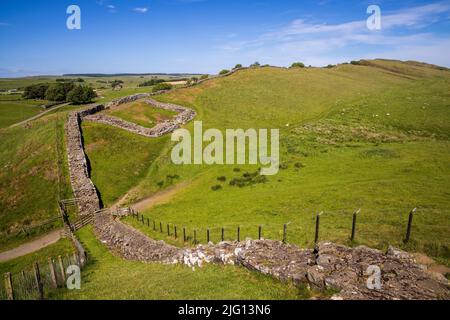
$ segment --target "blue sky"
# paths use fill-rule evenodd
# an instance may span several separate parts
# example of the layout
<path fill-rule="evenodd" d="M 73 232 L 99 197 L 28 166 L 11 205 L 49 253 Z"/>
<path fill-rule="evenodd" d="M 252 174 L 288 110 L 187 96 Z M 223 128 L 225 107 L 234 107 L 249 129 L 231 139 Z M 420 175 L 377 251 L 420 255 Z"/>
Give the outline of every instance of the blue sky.
<path fill-rule="evenodd" d="M 356 59 L 381 57 L 406 60 L 411 59 L 433 63 L 450 67 L 450 1 L 392 0 L 347 1 L 325 0 L 135 0 L 0 0 L 0 77 L 10 77 L 39 74 L 144 72 L 183 72 L 214 73 L 238 63 L 245 65 L 258 61 L 264 64 L 287 66 L 294 61 L 301 61 L 308 65 L 319 66 Z M 71 3 L 81 7 L 81 30 L 68 30 L 66 26 L 67 15 L 66 10 Z M 367 7 L 372 4 L 380 6 L 382 29 L 371 31 L 366 27 Z"/>

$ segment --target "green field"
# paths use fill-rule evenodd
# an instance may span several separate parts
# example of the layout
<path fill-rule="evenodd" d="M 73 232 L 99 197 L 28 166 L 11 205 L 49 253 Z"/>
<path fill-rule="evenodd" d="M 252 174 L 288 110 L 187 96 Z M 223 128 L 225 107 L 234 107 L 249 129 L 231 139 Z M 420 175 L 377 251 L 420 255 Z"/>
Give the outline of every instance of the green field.
<path fill-rule="evenodd" d="M 0 129 L 4 128 L 16 123 L 27 119 L 40 113 L 45 110 L 39 106 L 44 105 L 48 102 L 47 101 L 29 100 L 25 100 L 17 99 L 15 95 L 11 98 L 7 96 L 0 96 Z"/>
<path fill-rule="evenodd" d="M 2 250 L 16 245 L 53 228 L 63 226 L 58 223 L 31 231 L 30 235 L 19 233 L 22 227 L 31 228 L 52 217 L 59 215 L 58 209 L 58 200 L 72 197 L 68 175 L 64 141 L 64 124 L 65 118 L 60 112 L 42 118 L 31 123 L 29 128 L 19 127 L 0 131 L 0 166 L 4 169 L 0 170 L 0 245 Z"/>
<path fill-rule="evenodd" d="M 38 251 L 15 259 L 5 262 L 0 263 L 0 274 L 4 275 L 3 274 L 7 272 L 10 272 L 14 274 L 19 274 L 23 270 L 28 270 L 32 268 L 34 263 L 37 262 L 40 264 L 48 264 L 48 258 L 56 259 L 59 255 L 63 256 L 68 255 L 72 255 L 75 250 L 73 245 L 71 241 L 67 238 L 63 238 L 55 243 Z"/>
<path fill-rule="evenodd" d="M 241 238 L 256 238 L 261 224 L 264 238 L 281 239 L 284 224 L 288 224 L 288 241 L 303 246 L 313 247 L 315 215 L 321 211 L 320 239 L 351 245 L 363 244 L 382 249 L 394 245 L 413 252 L 422 252 L 450 266 L 450 73 L 427 65 L 383 60 L 375 60 L 363 66 L 341 65 L 334 68 L 306 68 L 302 69 L 260 68 L 240 71 L 228 77 L 208 81 L 194 87 L 176 90 L 155 98 L 195 109 L 205 129 L 280 128 L 280 173 L 265 180 L 253 176 L 260 166 L 241 165 L 219 166 L 175 166 L 170 159 L 171 144 L 169 135 L 159 139 L 148 139 L 117 128 L 84 121 L 82 128 L 86 151 L 92 170 L 91 175 L 106 207 L 118 203 L 130 204 L 177 185 L 175 194 L 163 204 L 146 209 L 142 213 L 151 220 L 186 228 L 190 237 L 196 228 L 201 242 L 206 242 L 206 229 L 210 228 L 213 242 L 219 241 L 220 229 L 224 226 L 226 239 L 235 240 L 237 227 L 241 226 Z M 127 299 L 242 298 L 293 299 L 305 297 L 306 292 L 238 268 L 213 266 L 193 272 L 183 267 L 149 265 L 124 261 L 111 255 L 86 228 L 79 235 L 94 259 L 85 270 L 86 282 L 80 292 L 55 292 L 53 298 L 86 299 L 114 298 Z M 67 107 L 32 123 L 31 127 L 0 130 L 0 167 L 8 169 L 0 172 L 0 224 L 4 235 L 54 214 L 59 193 L 71 198 L 66 167 L 62 170 L 65 182 L 58 192 L 56 169 L 56 131 L 61 134 L 64 117 L 74 107 Z M 150 112 L 137 103 L 109 113 L 129 121 L 148 126 L 163 114 Z M 102 103 L 133 93 L 149 92 L 152 88 L 135 88 L 141 78 L 127 81 L 122 90 L 100 89 Z M 124 221 L 157 239 L 180 246 L 188 245 L 147 228 L 129 217 Z M 403 244 L 409 210 L 418 208 L 414 220 L 411 243 Z M 350 243 L 352 212 L 360 208 L 355 243 Z M 20 240 L 13 238 L 0 245 L 6 248 Z M 240 187 L 229 183 L 237 179 L 246 183 Z M 185 127 L 193 130 L 193 123 Z"/>
<path fill-rule="evenodd" d="M 163 147 L 168 138 L 164 137 L 156 139 L 150 139 L 130 133 L 126 131 L 95 123 L 83 122 L 82 128 L 86 153 L 92 167 L 91 176 L 94 183 L 100 192 L 102 200 L 105 206 L 109 206 L 113 204 L 130 189 L 139 183 Z"/>
<path fill-rule="evenodd" d="M 315 214 L 324 210 L 321 227 L 321 238 L 346 243 L 350 232 L 352 211 L 362 208 L 358 224 L 357 242 L 384 249 L 390 244 L 402 246 L 409 210 L 418 207 L 413 230 L 414 240 L 406 249 L 422 251 L 448 264 L 450 256 L 449 246 L 450 242 L 449 197 L 450 166 L 449 135 L 450 131 L 449 94 L 449 73 L 426 67 L 417 67 L 395 62 L 376 61 L 377 67 L 343 65 L 333 69 L 310 69 L 288 70 L 272 68 L 242 71 L 230 77 L 211 81 L 194 88 L 178 90 L 158 98 L 196 108 L 205 128 L 280 128 L 283 170 L 265 182 L 241 188 L 228 185 L 231 180 L 256 171 L 259 166 L 174 166 L 167 157 L 161 157 L 140 185 L 130 193 L 130 202 L 160 190 L 160 180 L 167 186 L 184 181 L 189 183 L 167 203 L 143 212 L 150 219 L 198 230 L 203 234 L 210 227 L 218 240 L 221 226 L 225 226 L 231 238 L 235 235 L 237 226 L 241 225 L 246 235 L 256 238 L 258 225 L 263 225 L 266 237 L 280 238 L 284 222 L 289 224 L 289 240 L 303 246 L 313 246 Z M 215 192 L 210 188 L 220 184 L 223 188 Z M 166 176 L 180 176 L 179 180 L 173 181 Z M 217 181 L 224 176 L 227 182 Z M 402 70 L 398 74 L 391 70 Z"/>
<path fill-rule="evenodd" d="M 113 116 L 118 117 L 126 121 L 132 122 L 147 128 L 152 128 L 157 124 L 163 122 L 172 118 L 177 113 L 162 109 L 157 109 L 142 101 L 137 101 L 135 102 L 121 105 L 111 110 L 106 110 L 106 114 Z"/>

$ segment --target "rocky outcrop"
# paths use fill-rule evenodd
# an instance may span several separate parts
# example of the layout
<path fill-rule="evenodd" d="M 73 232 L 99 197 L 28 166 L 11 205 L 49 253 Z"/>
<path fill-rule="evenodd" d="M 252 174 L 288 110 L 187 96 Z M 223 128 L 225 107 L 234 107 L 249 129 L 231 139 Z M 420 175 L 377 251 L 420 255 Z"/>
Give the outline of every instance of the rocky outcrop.
<path fill-rule="evenodd" d="M 100 111 L 104 108 L 102 105 L 97 105 L 84 110 L 70 113 L 66 124 L 67 144 L 67 151 L 70 179 L 74 195 L 77 200 L 80 215 L 88 215 L 100 209 L 100 201 L 95 187 L 90 178 L 85 154 L 83 146 L 80 125 L 81 119 L 87 115 Z"/>

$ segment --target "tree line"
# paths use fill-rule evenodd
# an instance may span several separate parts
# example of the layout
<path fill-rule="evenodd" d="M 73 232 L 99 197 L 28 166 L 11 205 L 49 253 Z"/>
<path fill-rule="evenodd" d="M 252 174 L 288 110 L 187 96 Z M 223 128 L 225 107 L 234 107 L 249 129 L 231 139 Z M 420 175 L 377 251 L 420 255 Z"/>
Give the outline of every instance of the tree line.
<path fill-rule="evenodd" d="M 59 102 L 70 102 L 74 104 L 82 104 L 91 102 L 96 96 L 96 94 L 92 88 L 88 86 L 79 84 L 75 84 L 72 82 L 59 82 L 57 83 L 47 83 L 37 84 L 29 86 L 24 89 L 23 97 L 26 99 L 36 99 L 52 101 Z"/>

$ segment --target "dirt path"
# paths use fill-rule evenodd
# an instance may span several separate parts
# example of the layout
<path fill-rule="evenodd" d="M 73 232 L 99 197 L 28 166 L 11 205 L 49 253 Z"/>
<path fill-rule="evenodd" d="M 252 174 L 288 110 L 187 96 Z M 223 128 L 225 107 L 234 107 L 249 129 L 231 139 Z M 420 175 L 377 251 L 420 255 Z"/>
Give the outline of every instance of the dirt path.
<path fill-rule="evenodd" d="M 59 229 L 51 232 L 37 239 L 24 244 L 11 250 L 0 253 L 0 262 L 4 262 L 35 252 L 50 245 L 55 243 L 61 239 L 61 235 L 64 229 Z"/>
<path fill-rule="evenodd" d="M 159 204 L 168 203 L 173 197 L 175 195 L 187 186 L 190 182 L 183 182 L 179 184 L 171 187 L 165 190 L 152 195 L 137 202 L 129 206 L 135 210 L 139 212 L 149 209 Z M 123 196 L 117 203 L 112 206 L 112 210 L 117 208 L 120 207 L 124 200 L 126 199 L 127 195 Z"/>
<path fill-rule="evenodd" d="M 9 128 L 11 128 L 23 125 L 29 122 L 37 119 L 53 111 L 68 105 L 71 103 L 64 103 L 50 108 L 45 111 L 38 114 L 32 117 L 18 123 L 16 123 L 10 126 Z"/>

